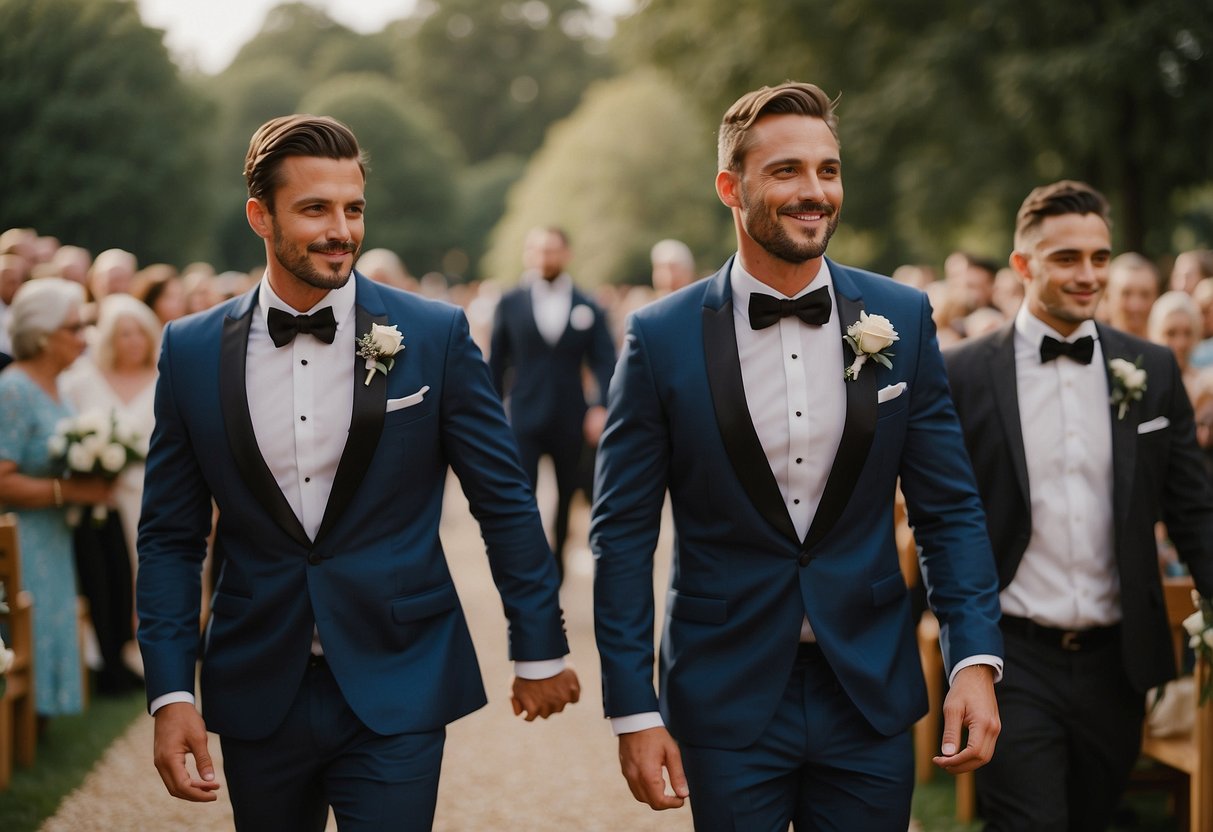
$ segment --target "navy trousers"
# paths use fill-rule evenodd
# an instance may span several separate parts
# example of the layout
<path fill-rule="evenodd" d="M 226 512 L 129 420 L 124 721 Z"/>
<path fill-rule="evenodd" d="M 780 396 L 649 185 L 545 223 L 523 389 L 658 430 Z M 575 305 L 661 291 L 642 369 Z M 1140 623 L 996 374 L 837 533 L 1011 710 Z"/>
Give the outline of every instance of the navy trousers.
<path fill-rule="evenodd" d="M 909 825 L 913 784 L 912 746 L 909 731 L 890 737 L 877 733 L 848 699 L 817 645 L 802 645 L 781 703 L 770 725 L 753 746 L 736 751 L 681 745 L 696 832 L 786 832 L 790 823 L 797 832 L 824 830 L 882 832 L 903 832 Z"/>
<path fill-rule="evenodd" d="M 371 732 L 350 710 L 324 659 L 313 658 L 285 722 L 265 740 L 244 741 L 221 737 L 225 780 L 232 801 L 237 832 L 323 832 L 331 804 L 341 832 L 370 832 L 374 831 L 427 832 L 432 829 L 446 729 L 425 733 L 384 736 Z"/>

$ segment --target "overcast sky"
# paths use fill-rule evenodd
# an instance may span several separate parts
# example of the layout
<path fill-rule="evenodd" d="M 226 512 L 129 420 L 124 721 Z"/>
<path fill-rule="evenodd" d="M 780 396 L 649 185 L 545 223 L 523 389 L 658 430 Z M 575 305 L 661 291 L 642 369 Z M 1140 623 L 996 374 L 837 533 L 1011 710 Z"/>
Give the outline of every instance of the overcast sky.
<path fill-rule="evenodd" d="M 267 11 L 285 0 L 137 0 L 141 15 L 148 26 L 165 30 L 165 43 L 178 63 L 212 74 L 219 72 L 233 59 L 239 48 L 259 31 Z M 323 9 L 335 20 L 356 31 L 367 33 L 380 31 L 386 23 L 408 15 L 416 6 L 415 0 L 307 0 L 310 4 Z M 618 14 L 633 7 L 633 0 L 590 0 L 590 4 L 612 14 Z"/>

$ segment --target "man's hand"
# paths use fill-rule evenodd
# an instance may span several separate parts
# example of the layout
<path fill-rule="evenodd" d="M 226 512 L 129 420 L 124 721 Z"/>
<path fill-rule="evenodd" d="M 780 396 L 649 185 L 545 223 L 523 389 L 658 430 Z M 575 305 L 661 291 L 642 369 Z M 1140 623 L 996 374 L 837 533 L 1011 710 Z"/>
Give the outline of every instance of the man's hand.
<path fill-rule="evenodd" d="M 561 712 L 566 705 L 578 702 L 580 695 L 580 687 L 577 675 L 571 667 L 566 667 L 563 671 L 555 676 L 538 680 L 532 680 L 515 677 L 512 684 L 511 704 L 516 716 L 525 713 L 525 721 L 532 721 L 537 717 L 546 719 L 552 714 Z"/>
<path fill-rule="evenodd" d="M 603 406 L 599 405 L 590 407 L 586 412 L 583 422 L 583 437 L 588 445 L 592 447 L 597 447 L 605 426 L 607 415 L 607 409 Z"/>
<path fill-rule="evenodd" d="M 944 720 L 941 755 L 933 758 L 933 763 L 954 775 L 980 768 L 992 758 L 1001 727 L 994 689 L 994 669 L 987 665 L 970 665 L 959 671 L 945 699 L 943 708 Z M 968 733 L 967 744 L 962 750 L 959 746 L 963 728 Z"/>
<path fill-rule="evenodd" d="M 655 727 L 645 730 L 619 735 L 619 753 L 622 772 L 635 799 L 650 806 L 654 811 L 682 807 L 689 792 L 678 746 L 665 727 Z M 667 794 L 663 768 L 668 775 L 673 795 Z"/>
<path fill-rule="evenodd" d="M 216 791 L 221 787 L 215 779 L 214 766 L 208 751 L 205 724 L 193 704 L 178 702 L 165 705 L 156 711 L 154 735 L 154 759 L 155 765 L 169 793 L 180 799 L 197 802 L 211 802 L 217 799 Z M 193 756 L 199 777 L 192 778 L 186 766 L 186 754 Z"/>

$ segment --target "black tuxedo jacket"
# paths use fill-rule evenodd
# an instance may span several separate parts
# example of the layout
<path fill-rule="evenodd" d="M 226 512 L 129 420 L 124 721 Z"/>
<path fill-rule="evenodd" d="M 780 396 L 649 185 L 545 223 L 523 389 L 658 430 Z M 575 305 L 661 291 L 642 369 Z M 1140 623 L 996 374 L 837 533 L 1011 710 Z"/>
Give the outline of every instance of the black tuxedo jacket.
<path fill-rule="evenodd" d="M 1112 429 L 1114 553 L 1121 585 L 1123 660 L 1133 686 L 1144 691 L 1176 676 L 1166 616 L 1153 526 L 1163 519 L 1180 555 L 1192 572 L 1198 590 L 1207 598 L 1213 590 L 1213 492 L 1204 473 L 1195 437 L 1193 412 L 1182 383 L 1180 370 L 1169 350 L 1105 326 L 1096 325 L 1105 363 L 1115 358 L 1141 362 L 1148 378 L 1142 399 L 1130 404 L 1122 419 L 1110 401 L 1107 410 Z M 984 505 L 1002 589 L 1012 581 L 1030 538 L 1032 524 L 1028 478 L 1017 393 L 1013 322 L 991 334 L 949 349 L 944 355 L 952 391 Z M 1161 418 L 1168 423 L 1160 429 L 1150 429 Z"/>
<path fill-rule="evenodd" d="M 491 339 L 489 362 L 495 387 L 505 401 L 511 424 L 518 434 L 554 433 L 580 436 L 587 406 L 582 376 L 582 366 L 588 367 L 598 387 L 598 401 L 604 403 L 617 356 L 604 314 L 590 298 L 573 287 L 569 321 L 555 345 L 549 344 L 541 335 L 535 322 L 530 288 L 525 286 L 507 293 L 501 298 L 496 311 Z"/>

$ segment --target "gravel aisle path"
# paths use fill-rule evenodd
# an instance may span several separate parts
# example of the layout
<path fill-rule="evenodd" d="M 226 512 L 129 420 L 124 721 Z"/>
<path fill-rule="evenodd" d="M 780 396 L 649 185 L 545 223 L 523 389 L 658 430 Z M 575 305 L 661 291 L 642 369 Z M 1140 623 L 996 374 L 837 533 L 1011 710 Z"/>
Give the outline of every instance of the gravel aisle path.
<path fill-rule="evenodd" d="M 442 537 L 476 645 L 491 703 L 449 727 L 435 827 L 438 832 L 475 832 L 503 830 L 530 832 L 690 832 L 690 808 L 658 814 L 634 801 L 617 769 L 616 744 L 602 715 L 600 681 L 593 639 L 591 600 L 592 563 L 585 545 L 588 510 L 583 503 L 575 509 L 570 537 L 569 567 L 562 597 L 575 665 L 582 683 L 582 702 L 547 721 L 528 724 L 513 716 L 507 697 L 511 666 L 506 656 L 505 621 L 491 579 L 478 529 L 454 480 L 448 486 Z M 67 797 L 56 814 L 43 825 L 42 832 L 162 832 L 208 832 L 232 829 L 230 806 L 222 789 L 217 804 L 190 804 L 168 797 L 151 763 L 152 719 L 144 716 L 110 748 L 79 789 Z M 659 547 L 658 586 L 665 586 L 670 536 L 666 527 Z M 552 503 L 547 476 L 541 479 L 540 506 Z M 211 735 L 211 752 L 218 758 L 219 740 Z M 664 589 L 658 592 L 659 605 L 664 599 Z"/>

